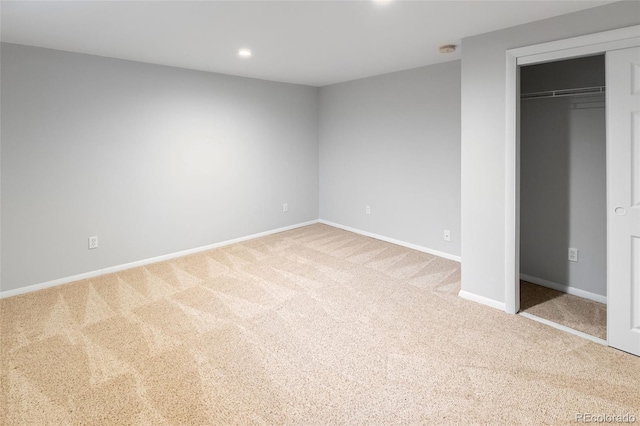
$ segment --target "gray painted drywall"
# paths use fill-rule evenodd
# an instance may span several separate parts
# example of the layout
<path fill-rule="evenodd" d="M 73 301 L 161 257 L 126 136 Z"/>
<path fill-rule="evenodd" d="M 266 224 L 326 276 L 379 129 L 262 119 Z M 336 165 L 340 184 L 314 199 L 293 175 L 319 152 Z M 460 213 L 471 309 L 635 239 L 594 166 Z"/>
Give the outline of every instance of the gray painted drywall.
<path fill-rule="evenodd" d="M 460 254 L 460 60 L 399 72 L 323 87 L 320 91 L 320 218 L 329 221 L 455 255 Z M 443 229 L 451 229 L 451 242 L 443 241 Z M 365 215 L 365 205 L 371 205 L 371 215 Z"/>
<path fill-rule="evenodd" d="M 640 24 L 640 2 L 619 2 L 554 18 L 463 39 L 462 85 L 462 231 L 464 236 L 462 243 L 462 289 L 467 292 L 499 302 L 505 302 L 505 211 L 506 193 L 505 189 L 506 67 L 506 50 L 551 41 Z"/>
<path fill-rule="evenodd" d="M 524 274 L 606 297 L 606 145 L 604 95 L 585 98 L 555 98 L 523 100 L 521 104 L 520 237 L 520 271 Z M 568 247 L 579 248 L 579 262 L 568 261 Z"/>
<path fill-rule="evenodd" d="M 520 74 L 520 87 L 521 93 L 542 92 L 565 89 L 587 88 L 605 85 L 605 64 L 604 55 L 596 55 L 585 57 L 544 63 L 525 66 L 521 67 Z"/>
<path fill-rule="evenodd" d="M 2 205 L 2 174 L 1 170 L 2 164 L 2 136 L 1 132 L 2 126 L 2 102 L 0 101 L 0 291 L 2 288 L 2 249 L 1 251 L 2 243 Z M 1 82 L 2 72 L 2 54 L 1 56 L 2 48 L 2 43 L 0 43 L 0 99 L 1 101 L 2 95 L 2 86 Z"/>
<path fill-rule="evenodd" d="M 2 291 L 8 290 L 223 241 L 318 218 L 318 155 L 317 88 L 257 80 L 3 43 L 1 53 L 2 162 L 1 167 Z M 87 250 L 87 237 L 99 236 L 99 249 Z M 290 206 L 287 214 L 281 211 L 284 202 Z"/>

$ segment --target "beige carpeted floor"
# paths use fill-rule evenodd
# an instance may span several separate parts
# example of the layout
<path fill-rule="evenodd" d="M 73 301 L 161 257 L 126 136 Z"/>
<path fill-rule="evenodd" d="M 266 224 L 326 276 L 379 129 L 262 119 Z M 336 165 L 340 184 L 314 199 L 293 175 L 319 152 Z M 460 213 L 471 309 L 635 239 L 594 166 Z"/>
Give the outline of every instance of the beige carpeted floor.
<path fill-rule="evenodd" d="M 186 257 L 8 299 L 1 300 L 1 420 L 3 425 L 126 424 L 158 425 L 289 424 L 294 425 L 359 424 L 572 424 L 578 413 L 640 416 L 640 359 L 532 321 L 459 298 L 460 264 L 319 224 Z"/>
<path fill-rule="evenodd" d="M 521 311 L 531 314 L 602 339 L 606 341 L 606 305 L 593 301 L 527 282 L 521 280 Z"/>

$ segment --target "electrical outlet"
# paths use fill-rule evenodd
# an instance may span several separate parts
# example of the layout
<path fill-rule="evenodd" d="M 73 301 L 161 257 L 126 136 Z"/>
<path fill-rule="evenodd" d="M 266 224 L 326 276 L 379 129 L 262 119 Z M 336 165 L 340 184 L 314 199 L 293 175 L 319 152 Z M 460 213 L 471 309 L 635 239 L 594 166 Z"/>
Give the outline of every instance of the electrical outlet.
<path fill-rule="evenodd" d="M 284 203 L 283 206 L 283 212 L 288 212 L 288 203 Z"/>
<path fill-rule="evenodd" d="M 569 248 L 568 251 L 568 260 L 574 262 L 578 262 L 578 249 L 576 248 Z"/>
<path fill-rule="evenodd" d="M 369 205 L 368 205 L 366 206 L 365 207 L 365 214 L 370 215 L 371 213 L 371 209 Z"/>
<path fill-rule="evenodd" d="M 450 230 L 446 230 L 446 228 L 443 233 L 444 242 L 445 241 L 451 241 L 451 237 Z"/>
<path fill-rule="evenodd" d="M 97 249 L 98 247 L 98 238 L 97 236 L 93 236 L 88 238 L 88 249 Z"/>

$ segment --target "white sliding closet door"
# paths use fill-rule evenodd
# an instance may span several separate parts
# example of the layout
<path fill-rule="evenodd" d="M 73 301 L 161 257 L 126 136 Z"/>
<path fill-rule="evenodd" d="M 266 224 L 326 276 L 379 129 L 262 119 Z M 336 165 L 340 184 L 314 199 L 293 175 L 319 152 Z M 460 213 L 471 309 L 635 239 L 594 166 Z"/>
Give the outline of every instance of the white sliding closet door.
<path fill-rule="evenodd" d="M 606 52 L 607 132 L 607 222 L 608 232 L 607 241 L 608 295 L 607 336 L 609 345 L 627 352 L 640 356 L 640 46 Z"/>

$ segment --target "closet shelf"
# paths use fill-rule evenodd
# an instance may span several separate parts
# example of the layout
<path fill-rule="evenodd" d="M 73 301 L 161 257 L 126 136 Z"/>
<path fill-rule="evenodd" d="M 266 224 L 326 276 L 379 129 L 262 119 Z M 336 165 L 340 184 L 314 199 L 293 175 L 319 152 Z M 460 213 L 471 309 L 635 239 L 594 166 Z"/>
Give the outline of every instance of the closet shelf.
<path fill-rule="evenodd" d="M 555 97 L 578 96 L 584 96 L 601 94 L 605 94 L 605 86 L 597 86 L 593 87 L 589 87 L 570 89 L 565 89 L 549 91 L 525 93 L 521 94 L 521 99 L 528 99 L 551 98 Z"/>

